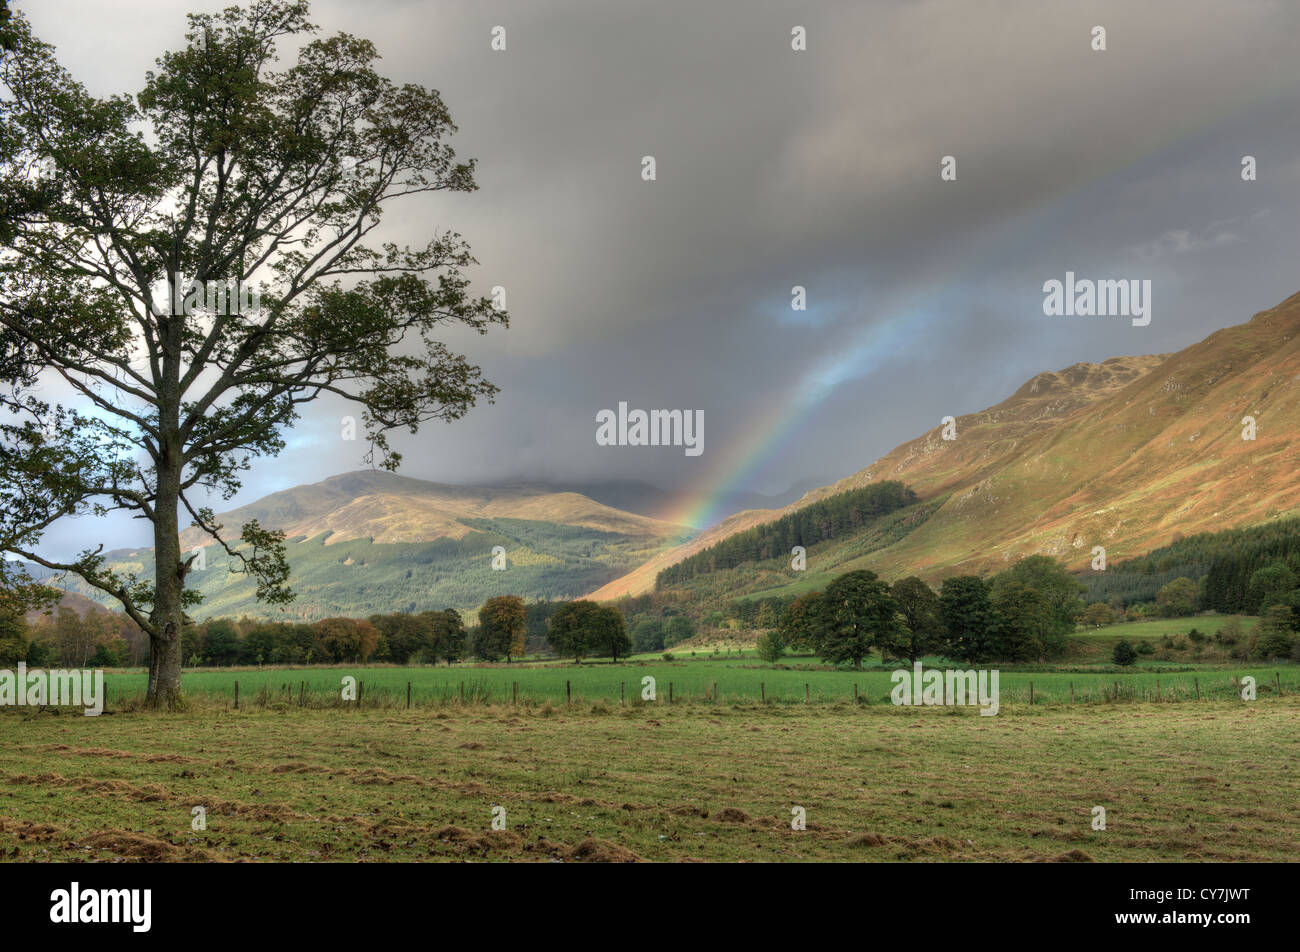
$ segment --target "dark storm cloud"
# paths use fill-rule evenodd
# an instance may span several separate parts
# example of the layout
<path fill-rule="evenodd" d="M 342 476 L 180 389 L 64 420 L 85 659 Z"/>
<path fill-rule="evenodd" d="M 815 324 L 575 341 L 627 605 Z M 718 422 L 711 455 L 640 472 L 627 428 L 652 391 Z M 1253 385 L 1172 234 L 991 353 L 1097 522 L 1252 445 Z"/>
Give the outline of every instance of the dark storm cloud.
<path fill-rule="evenodd" d="M 482 290 L 505 285 L 514 324 L 508 331 L 453 337 L 504 391 L 496 405 L 401 441 L 407 474 L 445 481 L 641 478 L 670 487 L 724 482 L 759 406 L 790 405 L 798 422 L 777 452 L 745 478 L 771 492 L 811 474 L 845 476 L 949 414 L 966 413 L 1002 399 L 1035 372 L 1114 355 L 1175 350 L 1294 292 L 1300 137 L 1291 108 L 1300 89 L 1296 6 L 1277 2 L 951 3 L 720 3 L 446 2 L 314 3 L 313 16 L 326 32 L 344 29 L 375 41 L 389 76 L 439 88 L 459 125 L 458 152 L 479 158 L 479 193 L 389 210 L 389 236 L 419 242 L 432 227 L 453 227 L 469 238 L 482 265 L 473 276 Z M 180 43 L 184 9 L 224 4 L 46 2 L 17 4 L 97 93 L 137 89 L 158 50 Z M 1153 323 L 1043 317 L 1041 284 L 1066 272 L 1154 280 Z M 640 406 L 704 409 L 706 455 L 693 460 L 674 450 L 596 447 L 595 413 L 622 400 Z M 259 465 L 247 495 L 358 467 L 358 446 L 337 439 L 340 405 L 314 409 L 281 461 Z M 1240 182 L 1240 156 L 1258 156 L 1259 182 Z M 808 288 L 809 312 L 789 313 L 790 287 Z M 939 181 L 940 157 L 957 157 L 957 182 Z M 640 181 L 641 156 L 656 156 L 658 181 Z M 790 50 L 790 28 L 807 27 L 808 51 Z M 491 28 L 506 27 L 508 51 L 489 50 Z M 1094 24 L 1107 28 L 1107 52 L 1089 49 Z"/>

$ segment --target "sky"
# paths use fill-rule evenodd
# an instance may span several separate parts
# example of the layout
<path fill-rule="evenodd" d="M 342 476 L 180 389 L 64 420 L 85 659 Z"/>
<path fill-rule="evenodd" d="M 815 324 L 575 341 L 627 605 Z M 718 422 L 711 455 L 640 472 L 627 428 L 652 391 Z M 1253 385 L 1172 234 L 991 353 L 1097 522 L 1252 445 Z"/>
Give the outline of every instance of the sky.
<path fill-rule="evenodd" d="M 458 126 L 457 154 L 477 158 L 477 193 L 394 203 L 385 213 L 385 238 L 422 244 L 435 228 L 460 231 L 481 264 L 470 273 L 478 292 L 505 287 L 511 327 L 448 336 L 502 391 L 495 404 L 398 439 L 405 475 L 446 482 L 643 480 L 679 494 L 678 518 L 702 525 L 719 517 L 717 502 L 728 491 L 778 492 L 810 477 L 841 479 L 940 422 L 999 402 L 1036 373 L 1118 355 L 1175 351 L 1300 291 L 1300 116 L 1300 5 L 1288 0 L 1075 2 L 699 2 L 695 1 L 314 2 L 311 15 L 323 34 L 345 31 L 373 40 L 389 78 L 439 89 Z M 185 11 L 218 10 L 228 2 L 16 0 L 68 69 L 98 95 L 138 91 L 156 55 L 184 44 Z M 257 462 L 236 502 L 361 467 L 362 445 L 339 438 L 344 407 L 330 400 L 309 409 L 280 458 Z M 1070 271 L 1082 278 L 1151 280 L 1151 322 L 1142 328 L 1123 317 L 1046 317 L 1043 284 Z M 619 405 L 703 412 L 703 449 L 597 445 L 596 414 Z M 68 524 L 48 534 L 44 551 L 61 556 L 83 544 L 86 527 Z M 122 546 L 147 543 L 143 524 L 123 519 L 100 529 Z M 1255 156 L 1257 180 L 1242 181 L 1242 156 Z M 791 309 L 794 286 L 806 288 L 807 310 Z M 505 27 L 506 50 L 490 48 L 495 26 Z M 955 157 L 956 179 L 940 177 L 944 156 Z M 792 50 L 793 28 L 804 27 L 807 49 Z M 643 180 L 643 156 L 655 157 L 655 180 Z M 1106 50 L 1094 51 L 1094 26 L 1105 27 Z"/>

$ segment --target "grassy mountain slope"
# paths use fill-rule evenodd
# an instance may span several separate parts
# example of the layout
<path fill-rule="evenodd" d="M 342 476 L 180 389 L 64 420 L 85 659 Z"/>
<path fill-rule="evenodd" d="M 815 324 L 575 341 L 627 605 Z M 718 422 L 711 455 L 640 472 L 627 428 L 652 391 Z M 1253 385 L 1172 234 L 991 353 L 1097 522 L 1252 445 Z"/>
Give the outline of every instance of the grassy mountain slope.
<path fill-rule="evenodd" d="M 47 614 L 52 616 L 60 609 L 68 609 L 74 612 L 79 616 L 84 618 L 89 614 L 104 613 L 108 610 L 102 605 L 82 595 L 69 591 L 62 595 L 57 605 L 52 607 L 47 611 L 38 609 L 34 609 L 25 613 L 25 620 L 30 624 L 34 624 Z"/>
<path fill-rule="evenodd" d="M 328 545 L 361 538 L 378 543 L 426 542 L 442 538 L 462 539 L 471 529 L 462 521 L 467 518 L 518 519 L 577 526 L 620 535 L 666 538 L 680 534 L 683 527 L 606 506 L 576 492 L 557 491 L 552 487 L 515 485 L 485 488 L 444 485 L 378 471 L 358 471 L 272 494 L 220 517 L 229 532 L 249 520 L 258 519 L 264 527 L 284 529 L 290 538 L 326 536 Z M 210 542 L 199 529 L 185 531 L 181 539 L 186 548 Z"/>
<path fill-rule="evenodd" d="M 464 612 L 474 611 L 488 596 L 509 593 L 530 599 L 573 598 L 630 570 L 667 542 L 686 537 L 689 529 L 600 504 L 580 494 L 537 486 L 467 487 L 447 486 L 380 472 L 359 472 L 276 493 L 219 517 L 229 536 L 254 517 L 266 528 L 284 529 L 289 539 L 290 584 L 299 597 L 282 611 L 256 602 L 253 581 L 231 571 L 226 553 L 193 528 L 182 535 L 185 549 L 205 544 L 204 568 L 192 572 L 187 581 L 205 597 L 192 615 L 198 619 L 222 615 L 307 619 L 453 607 Z M 110 552 L 109 564 L 118 570 L 153 577 L 152 549 Z M 67 588 L 96 601 L 105 601 L 103 594 L 70 580 Z M 506 549 L 507 569 L 492 570 L 492 549 L 499 545 Z"/>
<path fill-rule="evenodd" d="M 1259 523 L 1300 511 L 1300 293 L 1240 325 L 1227 328 L 1176 354 L 1118 358 L 1038 375 L 1001 404 L 957 419 L 957 440 L 944 441 L 938 428 L 902 445 L 859 473 L 812 493 L 784 510 L 742 513 L 596 591 L 595 597 L 609 598 L 651 590 L 657 571 L 730 535 L 831 495 L 881 480 L 902 480 L 928 502 L 942 498 L 942 504 L 916 529 L 889 546 L 835 563 L 825 558 L 833 544 L 809 550 L 809 572 L 845 571 L 867 566 L 890 578 L 915 573 L 932 580 L 954 572 L 986 571 L 1034 552 L 1055 555 L 1077 569 L 1089 563 L 1093 545 L 1104 545 L 1110 560 L 1141 554 L 1182 535 Z M 1242 440 L 1243 416 L 1258 421 L 1257 439 Z"/>

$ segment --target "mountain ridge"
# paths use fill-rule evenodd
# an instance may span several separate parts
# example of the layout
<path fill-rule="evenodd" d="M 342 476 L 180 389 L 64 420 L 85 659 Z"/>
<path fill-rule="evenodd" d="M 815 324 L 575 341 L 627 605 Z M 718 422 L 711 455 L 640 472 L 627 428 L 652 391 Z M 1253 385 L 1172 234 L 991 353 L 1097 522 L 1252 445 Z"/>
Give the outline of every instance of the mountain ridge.
<path fill-rule="evenodd" d="M 334 616 L 453 608 L 471 615 L 486 598 L 506 591 L 531 599 L 574 598 L 637 565 L 662 544 L 690 536 L 691 528 L 606 506 L 578 493 L 538 484 L 480 487 L 441 484 L 381 471 L 362 470 L 275 492 L 216 517 L 229 544 L 237 546 L 240 527 L 255 518 L 263 528 L 284 530 L 290 570 L 289 585 L 298 598 L 282 608 L 258 602 L 253 578 L 230 570 L 241 567 L 203 531 L 192 527 L 181 533 L 183 551 L 204 550 L 186 581 L 203 599 L 191 613 L 197 620 L 218 615 L 305 620 Z M 150 580 L 154 572 L 152 548 L 117 549 L 104 554 L 106 568 Z M 72 576 L 62 583 L 67 590 L 114 608 L 111 597 Z"/>
<path fill-rule="evenodd" d="M 441 538 L 462 539 L 471 531 L 464 518 L 508 518 L 570 525 L 633 536 L 668 537 L 689 531 L 688 527 L 609 507 L 577 492 L 559 491 L 547 485 L 523 483 L 486 487 L 467 486 L 437 483 L 377 470 L 359 470 L 275 492 L 217 517 L 232 537 L 245 522 L 256 518 L 263 528 L 284 530 L 288 539 L 325 537 L 327 546 L 363 538 L 379 544 L 429 542 Z M 199 529 L 189 528 L 182 533 L 182 546 L 187 549 L 209 544 L 213 540 Z"/>
<path fill-rule="evenodd" d="M 956 418 L 957 439 L 948 441 L 938 427 L 902 444 L 860 471 L 812 492 L 782 509 L 739 513 L 589 594 L 603 600 L 652 591 L 659 570 L 738 532 L 775 519 L 831 495 L 884 479 L 901 479 L 925 501 L 950 496 L 926 523 L 895 545 L 840 568 L 870 567 L 890 577 L 917 573 L 932 580 L 957 571 L 984 571 L 1036 552 L 1064 558 L 1074 569 L 1088 565 L 1094 544 L 1107 547 L 1109 558 L 1140 554 L 1169 541 L 1174 534 L 1245 525 L 1300 511 L 1300 489 L 1293 475 L 1300 467 L 1300 293 L 1240 324 L 1224 328 L 1176 353 L 1114 358 L 1035 375 L 999 404 Z M 1244 417 L 1254 415 L 1261 424 L 1255 441 L 1240 439 Z"/>

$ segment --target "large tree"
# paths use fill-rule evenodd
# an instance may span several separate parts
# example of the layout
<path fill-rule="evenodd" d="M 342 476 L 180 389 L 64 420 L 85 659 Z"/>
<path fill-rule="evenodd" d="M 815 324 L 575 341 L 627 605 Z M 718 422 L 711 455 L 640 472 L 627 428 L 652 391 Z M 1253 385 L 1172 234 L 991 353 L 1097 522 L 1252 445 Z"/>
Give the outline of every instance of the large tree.
<path fill-rule="evenodd" d="M 572 657 L 577 664 L 597 648 L 596 635 L 601 626 L 601 606 L 594 602 L 586 600 L 578 600 L 562 604 L 552 617 L 547 639 L 552 648 L 558 655 Z"/>
<path fill-rule="evenodd" d="M 826 587 L 824 597 L 818 604 L 818 614 L 814 622 L 817 633 L 814 638 L 818 653 L 822 658 L 836 664 L 850 660 L 857 669 L 873 646 L 882 649 L 898 640 L 900 633 L 899 610 L 887 584 L 869 570 L 858 570 L 839 576 Z"/>
<path fill-rule="evenodd" d="M 1085 609 L 1082 599 L 1083 585 L 1069 573 L 1063 563 L 1049 556 L 1031 555 L 1020 560 L 993 578 L 990 584 L 990 596 L 994 601 L 1009 604 L 1013 599 L 1010 593 L 1022 585 L 1035 592 L 1049 613 L 1050 622 L 1039 634 L 1043 648 L 1050 657 L 1064 653 L 1069 637 L 1074 633 L 1077 622 Z"/>
<path fill-rule="evenodd" d="M 616 664 L 621 655 L 625 656 L 631 652 L 632 643 L 626 631 L 626 623 L 623 614 L 615 608 L 600 605 L 594 616 L 595 627 L 591 637 L 592 654 L 609 655 Z"/>
<path fill-rule="evenodd" d="M 1290 594 L 1297 588 L 1297 576 L 1284 560 L 1276 559 L 1251 573 L 1247 589 L 1248 607 L 1251 611 L 1262 614 L 1273 605 L 1287 605 Z"/>
<path fill-rule="evenodd" d="M 302 405 L 326 394 L 357 404 L 370 461 L 393 470 L 400 460 L 385 434 L 436 420 L 455 420 L 497 389 L 435 335 L 447 324 L 484 330 L 506 318 L 486 297 L 472 297 L 462 270 L 474 262 L 466 243 L 450 231 L 417 248 L 374 242 L 382 211 L 396 199 L 435 192 L 474 190 L 473 163 L 459 161 L 445 139 L 456 129 L 438 93 L 377 74 L 373 44 L 351 35 L 316 38 L 305 3 L 263 1 L 191 17 L 188 48 L 163 54 L 136 96 L 94 97 L 65 71 L 20 13 L 7 23 L 0 70 L 0 219 L 6 221 L 0 271 L 0 549 L 57 572 L 71 573 L 116 599 L 151 639 L 148 697 L 156 707 L 179 703 L 183 613 L 198 597 L 185 583 L 196 556 L 181 549 L 180 530 L 187 520 L 257 580 L 259 597 L 274 602 L 291 599 L 282 537 L 253 522 L 228 535 L 198 494 L 232 498 L 253 458 L 279 454 Z M 112 571 L 96 547 L 65 563 L 40 556 L 41 534 L 58 519 L 123 509 L 152 523 L 156 571 L 150 579 Z M 32 584 L 14 564 L 0 559 L 0 587 Z M 275 44 L 287 38 L 298 46 L 295 63 L 279 70 Z"/>
<path fill-rule="evenodd" d="M 992 589 L 992 598 L 994 638 L 992 649 L 995 656 L 1001 659 L 1020 662 L 1040 659 L 1053 641 L 1056 623 L 1050 603 L 1043 593 L 1023 582 L 1013 580 Z"/>
<path fill-rule="evenodd" d="M 637 624 L 632 634 L 633 649 L 641 653 L 660 651 L 664 650 L 663 623 L 657 619 L 644 619 Z"/>
<path fill-rule="evenodd" d="M 893 644 L 887 646 L 893 654 L 914 663 L 926 654 L 943 648 L 943 630 L 939 615 L 939 599 L 935 592 L 919 577 L 913 576 L 896 581 L 891 588 L 891 593 L 896 603 L 903 622 L 899 629 L 899 635 Z"/>
<path fill-rule="evenodd" d="M 971 664 L 992 657 L 996 642 L 996 619 L 991 603 L 989 585 L 978 576 L 954 576 L 944 580 L 939 593 L 939 613 L 951 653 Z"/>
<path fill-rule="evenodd" d="M 778 631 L 784 644 L 795 649 L 818 651 L 818 638 L 821 634 L 818 620 L 823 616 L 825 595 L 821 592 L 811 592 L 797 596 L 784 611 Z"/>
<path fill-rule="evenodd" d="M 522 657 L 525 651 L 526 635 L 526 610 L 523 600 L 518 596 L 497 596 L 487 599 L 479 611 L 480 632 L 479 641 L 481 649 L 493 657 L 505 656 L 508 664 L 514 657 Z"/>
<path fill-rule="evenodd" d="M 1291 624 L 1292 619 L 1290 606 L 1275 605 L 1266 609 L 1258 624 L 1258 639 L 1256 647 L 1259 657 L 1264 660 L 1288 659 L 1292 651 L 1294 640 Z"/>
<path fill-rule="evenodd" d="M 440 612 L 425 612 L 425 617 L 429 618 L 432 629 L 432 660 L 435 664 L 438 658 L 443 658 L 450 664 L 464 656 L 466 645 L 466 631 L 462 617 L 455 609 L 448 608 Z"/>
<path fill-rule="evenodd" d="M 1191 579 L 1180 576 L 1170 581 L 1157 592 L 1156 601 L 1164 615 L 1171 617 L 1189 616 L 1195 613 L 1197 604 L 1197 586 Z"/>

